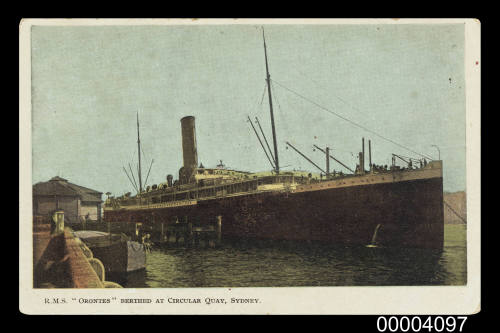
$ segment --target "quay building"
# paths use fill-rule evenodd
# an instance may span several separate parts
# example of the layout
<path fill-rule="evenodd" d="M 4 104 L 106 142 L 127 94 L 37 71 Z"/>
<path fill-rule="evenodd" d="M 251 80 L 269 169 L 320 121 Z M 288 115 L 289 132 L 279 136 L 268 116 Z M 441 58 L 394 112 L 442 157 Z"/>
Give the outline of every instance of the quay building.
<path fill-rule="evenodd" d="M 82 220 L 101 221 L 102 217 L 102 192 L 71 183 L 66 179 L 56 176 L 46 182 L 39 182 L 33 186 L 33 216 L 41 215 L 46 216 L 56 210 L 63 210 L 65 215 L 65 224 L 77 223 Z"/>

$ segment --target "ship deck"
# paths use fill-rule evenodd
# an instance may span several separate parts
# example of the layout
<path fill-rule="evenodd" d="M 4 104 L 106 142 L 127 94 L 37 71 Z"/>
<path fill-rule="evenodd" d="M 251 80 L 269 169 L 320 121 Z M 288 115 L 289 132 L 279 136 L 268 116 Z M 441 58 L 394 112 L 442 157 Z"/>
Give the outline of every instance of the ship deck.
<path fill-rule="evenodd" d="M 294 193 L 360 186 L 393 183 L 435 178 L 442 178 L 442 161 L 433 161 L 423 168 L 375 173 L 368 172 L 362 175 L 349 175 L 329 180 L 316 181 L 290 176 L 268 176 L 263 179 L 255 179 L 237 182 L 232 182 L 206 187 L 191 187 L 190 189 L 177 192 L 173 191 L 166 193 L 159 191 L 151 193 L 142 199 L 144 203 L 138 204 L 136 198 L 132 199 L 127 203 L 122 203 L 118 206 L 106 205 L 104 209 L 109 211 L 118 209 L 133 210 L 142 210 L 194 206 L 200 202 L 217 199 L 237 197 L 267 193 Z"/>

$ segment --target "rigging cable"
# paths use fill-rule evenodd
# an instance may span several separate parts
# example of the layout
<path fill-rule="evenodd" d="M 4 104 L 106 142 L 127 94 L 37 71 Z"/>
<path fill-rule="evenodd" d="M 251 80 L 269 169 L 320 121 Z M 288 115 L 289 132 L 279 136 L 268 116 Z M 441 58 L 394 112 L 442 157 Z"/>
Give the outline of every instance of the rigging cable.
<path fill-rule="evenodd" d="M 412 161 L 415 162 L 420 162 L 421 160 L 422 159 L 418 159 L 406 156 L 399 154 L 398 155 L 404 158 L 408 158 L 407 159 Z"/>
<path fill-rule="evenodd" d="M 281 123 L 285 126 L 283 126 L 286 133 L 289 133 L 289 127 L 288 125 L 286 116 L 281 107 L 280 103 L 278 99 L 277 94 L 274 87 L 273 81 L 272 80 L 270 81 L 271 85 L 271 89 L 273 94 L 273 98 L 278 106 L 279 113 L 278 113 L 281 118 Z M 289 165 L 287 166 L 291 166 L 293 165 Z"/>
<path fill-rule="evenodd" d="M 286 129 L 287 127 L 287 133 L 288 131 L 288 127 L 286 123 L 286 118 L 284 113 L 281 108 L 277 95 L 275 91 L 273 82 L 271 82 L 271 88 L 274 95 L 274 99 L 278 105 L 278 108 L 280 112 L 279 114 L 283 117 L 283 121 L 285 124 Z"/>
<path fill-rule="evenodd" d="M 458 217 L 462 220 L 463 223 L 464 221 L 464 224 L 467 224 L 467 222 L 465 218 L 464 218 L 457 212 L 443 199 L 443 203 Z"/>
<path fill-rule="evenodd" d="M 133 180 L 135 184 L 136 190 L 137 188 L 138 193 L 140 192 L 139 190 L 139 186 L 138 188 L 137 183 L 134 176 L 130 163 L 128 164 L 131 175 Z"/>
<path fill-rule="evenodd" d="M 134 150 L 134 152 L 132 156 L 131 163 L 135 162 L 134 161 L 134 159 L 137 154 L 137 146 Z"/>
<path fill-rule="evenodd" d="M 247 117 L 248 121 L 250 124 L 255 133 L 256 136 L 264 151 L 266 156 L 268 159 L 273 169 L 275 169 L 275 167 L 265 148 L 254 126 L 252 122 L 249 117 L 248 115 Z M 273 159 L 274 161 L 274 158 Z"/>
<path fill-rule="evenodd" d="M 271 80 L 271 88 L 273 93 L 274 99 L 276 102 L 278 106 L 279 114 L 282 118 L 282 123 L 284 124 L 285 130 L 286 133 L 290 133 L 289 128 L 285 114 L 282 110 L 276 93 L 275 91 L 273 82 Z"/>
<path fill-rule="evenodd" d="M 144 150 L 142 146 L 142 143 L 141 145 L 141 151 L 143 155 L 143 157 L 146 161 L 146 156 L 144 152 Z"/>
<path fill-rule="evenodd" d="M 362 129 L 379 137 L 400 147 L 404 149 L 413 153 L 429 159 L 434 160 L 431 158 L 423 154 L 417 152 L 403 145 L 396 142 L 389 138 L 383 136 L 345 117 L 323 106 L 308 98 L 289 88 L 285 86 L 276 80 L 271 80 L 284 89 L 313 104 L 319 108 L 344 120 Z M 352 109 L 357 109 L 351 105 L 350 105 Z M 343 101 L 340 97 L 339 99 Z M 344 103 L 348 103 L 344 101 Z"/>
<path fill-rule="evenodd" d="M 146 178 L 144 185 L 145 187 L 147 184 L 147 180 L 148 180 L 152 165 L 154 161 L 154 159 L 152 159 L 148 172 Z"/>
<path fill-rule="evenodd" d="M 264 88 L 261 99 L 259 105 L 262 105 L 266 90 L 266 84 L 264 84 Z"/>

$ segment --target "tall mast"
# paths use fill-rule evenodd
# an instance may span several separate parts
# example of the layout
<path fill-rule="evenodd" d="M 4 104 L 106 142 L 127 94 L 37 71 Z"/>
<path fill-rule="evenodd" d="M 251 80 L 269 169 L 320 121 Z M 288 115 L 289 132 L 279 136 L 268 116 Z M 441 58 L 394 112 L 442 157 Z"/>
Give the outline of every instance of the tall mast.
<path fill-rule="evenodd" d="M 139 189 L 139 193 L 142 193 L 142 189 L 141 164 L 141 156 L 140 139 L 139 128 L 139 124 L 138 111 L 137 113 L 137 135 L 138 153 L 138 171 Z"/>
<path fill-rule="evenodd" d="M 266 44 L 265 40 L 264 29 L 263 30 L 263 34 L 264 48 L 265 53 L 266 75 L 266 80 L 268 89 L 268 93 L 270 109 L 271 120 L 273 139 L 274 148 L 274 152 L 275 170 L 278 175 L 279 173 L 279 164 L 278 153 L 275 127 L 273 110 L 272 99 L 270 81 L 270 77 L 268 65 L 267 54 Z"/>

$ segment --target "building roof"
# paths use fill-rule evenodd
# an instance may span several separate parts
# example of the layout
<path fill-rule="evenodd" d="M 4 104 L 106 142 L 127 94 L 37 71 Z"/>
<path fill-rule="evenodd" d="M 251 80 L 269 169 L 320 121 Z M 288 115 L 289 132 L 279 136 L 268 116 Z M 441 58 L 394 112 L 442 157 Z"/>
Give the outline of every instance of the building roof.
<path fill-rule="evenodd" d="M 67 180 L 57 176 L 51 179 L 47 182 L 41 182 L 33 185 L 33 195 L 45 196 L 62 196 L 79 197 L 82 201 L 91 202 L 102 202 L 101 195 L 102 197 L 102 192 L 94 190 L 78 185 L 68 182 Z"/>

